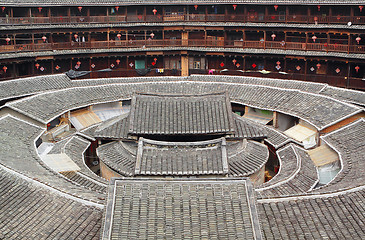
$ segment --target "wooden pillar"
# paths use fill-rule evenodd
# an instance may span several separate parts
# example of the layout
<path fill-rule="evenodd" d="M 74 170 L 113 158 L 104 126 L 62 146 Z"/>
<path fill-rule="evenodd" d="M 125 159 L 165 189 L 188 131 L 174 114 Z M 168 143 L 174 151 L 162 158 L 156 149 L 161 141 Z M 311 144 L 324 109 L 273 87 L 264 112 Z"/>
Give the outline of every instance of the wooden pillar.
<path fill-rule="evenodd" d="M 186 55 L 181 55 L 181 76 L 188 76 L 189 74 L 189 67 L 188 56 Z"/>
<path fill-rule="evenodd" d="M 67 15 L 69 19 L 69 23 L 71 20 L 71 9 L 69 6 L 67 9 Z"/>
<path fill-rule="evenodd" d="M 110 31 L 108 28 L 107 33 L 107 45 L 109 49 L 110 43 Z"/>
<path fill-rule="evenodd" d="M 273 126 L 274 128 L 278 128 L 279 127 L 278 124 L 278 114 L 275 110 L 273 113 Z"/>
<path fill-rule="evenodd" d="M 284 72 L 287 72 L 287 59 L 285 56 L 284 61 L 284 70 L 283 68 Z"/>
<path fill-rule="evenodd" d="M 31 74 L 34 75 L 35 74 L 34 67 L 35 63 L 31 61 L 30 65 L 31 63 Z"/>
<path fill-rule="evenodd" d="M 54 74 L 54 59 L 52 59 L 51 62 L 51 73 Z"/>
<path fill-rule="evenodd" d="M 208 10 L 208 6 L 205 6 L 205 22 L 207 20 Z"/>
<path fill-rule="evenodd" d="M 330 43 L 330 33 L 327 32 L 326 34 L 327 36 L 327 46 L 326 51 L 328 52 L 329 47 Z"/>
<path fill-rule="evenodd" d="M 307 78 L 307 74 L 308 62 L 307 64 L 308 60 L 306 58 L 305 61 L 305 70 L 304 75 L 305 73 L 305 78 Z"/>
<path fill-rule="evenodd" d="M 306 37 L 305 42 L 305 50 L 307 50 L 308 36 L 308 32 L 305 32 L 305 39 Z"/>
<path fill-rule="evenodd" d="M 262 31 L 264 32 L 264 49 L 266 49 L 266 31 Z"/>
<path fill-rule="evenodd" d="M 247 5 L 244 5 L 244 22 L 248 21 L 247 20 Z"/>
<path fill-rule="evenodd" d="M 289 8 L 290 7 L 286 6 L 285 11 L 286 12 L 285 17 L 285 22 L 287 23 L 288 22 L 288 18 L 290 13 Z"/>
<path fill-rule="evenodd" d="M 331 22 L 331 18 L 333 14 L 332 13 L 332 8 L 333 7 L 329 6 L 329 18 Z"/>
<path fill-rule="evenodd" d="M 307 6 L 307 23 L 308 23 L 311 15 L 311 11 L 310 6 Z"/>
<path fill-rule="evenodd" d="M 18 76 L 17 72 L 16 71 L 16 66 L 14 62 L 12 63 L 13 75 L 14 78 Z"/>
<path fill-rule="evenodd" d="M 351 37 L 350 33 L 348 33 L 348 42 L 347 53 L 351 52 L 350 51 L 350 47 Z"/>
<path fill-rule="evenodd" d="M 348 61 L 348 67 L 347 72 L 348 70 L 347 75 L 347 81 L 346 88 L 349 88 L 350 82 L 350 77 L 351 73 L 350 75 L 351 69 L 351 65 Z"/>
<path fill-rule="evenodd" d="M 243 56 L 243 71 L 247 70 L 246 69 L 246 58 L 247 57 Z"/>
<path fill-rule="evenodd" d="M 265 11 L 264 20 L 266 24 L 269 14 L 268 8 L 266 5 L 265 7 Z"/>

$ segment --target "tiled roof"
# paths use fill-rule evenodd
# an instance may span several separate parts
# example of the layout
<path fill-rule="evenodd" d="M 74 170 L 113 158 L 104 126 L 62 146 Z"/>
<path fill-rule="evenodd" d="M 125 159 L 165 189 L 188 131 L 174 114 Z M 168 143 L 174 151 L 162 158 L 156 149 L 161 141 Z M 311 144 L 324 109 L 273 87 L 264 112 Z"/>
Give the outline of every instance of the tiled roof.
<path fill-rule="evenodd" d="M 105 215 L 107 216 L 102 235 L 102 239 L 158 239 L 162 238 L 169 239 L 261 239 L 261 232 L 257 217 L 256 207 L 253 198 L 252 186 L 244 180 L 228 179 L 207 179 L 193 180 L 189 179 L 163 180 L 115 180 L 114 184 L 110 186 L 107 206 Z"/>
<path fill-rule="evenodd" d="M 89 146 L 90 142 L 80 137 L 74 135 L 61 141 L 56 143 L 55 145 L 49 153 L 50 154 L 57 154 L 64 153 L 70 157 L 77 166 L 81 169 L 78 173 L 81 177 L 85 176 L 86 180 L 90 178 L 90 185 L 93 185 L 95 181 L 104 188 L 106 187 L 107 181 L 100 177 L 90 170 L 90 168 L 86 166 L 84 159 L 84 153 Z M 94 186 L 97 187 L 99 190 L 99 186 Z"/>
<path fill-rule="evenodd" d="M 101 226 L 102 211 L 95 207 L 83 205 L 82 203 L 72 200 L 33 183 L 32 181 L 6 171 L 0 166 L 0 197 L 1 201 L 0 222 L 0 239 L 95 239 L 99 239 L 99 233 Z"/>
<path fill-rule="evenodd" d="M 93 136 L 97 138 L 110 139 L 116 140 L 121 139 L 127 139 L 128 137 L 128 133 L 130 120 L 129 113 L 114 117 L 103 122 L 96 128 L 93 134 Z"/>
<path fill-rule="evenodd" d="M 246 85 L 230 83 L 220 83 L 187 81 L 185 82 L 146 82 L 142 84 L 136 83 L 117 84 L 68 89 L 45 93 L 9 103 L 4 105 L 42 122 L 46 123 L 68 110 L 77 108 L 97 103 L 116 101 L 130 98 L 134 92 L 158 92 L 162 94 L 202 94 L 217 91 L 225 91 L 229 94 L 230 100 L 245 105 L 266 110 L 277 111 L 300 118 L 307 121 L 320 130 L 332 125 L 343 119 L 356 114 L 363 110 L 353 105 L 347 104 L 325 96 L 293 90 L 254 85 Z"/>
<path fill-rule="evenodd" d="M 365 118 L 362 118 L 352 123 L 321 137 L 329 146 L 339 154 L 341 163 L 341 170 L 330 183 L 318 189 L 314 190 L 314 192 L 330 192 L 339 190 L 352 188 L 363 185 L 365 181 L 365 170 L 364 166 L 365 146 Z"/>
<path fill-rule="evenodd" d="M 52 170 L 44 164 L 37 154 L 34 142 L 45 130 L 22 120 L 11 116 L 6 116 L 0 119 L 0 147 L 0 155 L 2 156 L 0 163 L 5 166 L 28 177 L 50 186 L 66 194 L 82 199 L 96 203 L 100 203 L 103 198 L 105 196 L 94 191 L 86 189 L 77 184 L 73 183 L 64 177 Z"/>
<path fill-rule="evenodd" d="M 217 134 L 234 133 L 232 111 L 228 95 L 223 93 L 216 94 L 190 95 L 165 95 L 159 94 L 155 95 L 149 94 L 135 94 L 132 98 L 130 117 L 129 133 L 139 135 L 178 135 L 201 134 Z"/>
<path fill-rule="evenodd" d="M 364 209 L 364 201 L 365 191 L 363 187 L 360 191 L 347 192 L 337 195 L 318 195 L 314 197 L 291 198 L 273 201 L 258 200 L 258 210 L 264 239 L 292 240 L 303 239 L 349 239 L 360 240 L 365 238 L 365 228 L 362 226 L 365 220 Z"/>
<path fill-rule="evenodd" d="M 268 198 L 290 196 L 304 194 L 312 190 L 313 187 L 317 184 L 319 180 L 317 170 L 314 164 L 305 150 L 293 144 L 291 144 L 286 147 L 278 151 L 277 153 L 283 168 L 278 174 L 281 174 L 274 179 L 275 182 L 271 184 L 269 182 L 260 189 L 260 188 L 256 190 L 262 198 Z M 290 166 L 285 166 L 284 164 L 288 164 Z"/>
<path fill-rule="evenodd" d="M 136 162 L 135 175 L 169 175 L 174 176 L 185 175 L 189 176 L 196 175 L 203 175 L 212 174 L 216 175 L 221 174 L 227 174 L 228 170 L 226 146 L 226 140 L 223 138 L 213 140 L 198 142 L 163 142 L 140 138 L 139 142 L 137 159 Z"/>
<path fill-rule="evenodd" d="M 228 156 L 229 175 L 234 176 L 248 176 L 254 173 L 263 167 L 268 160 L 269 154 L 267 146 L 263 144 L 256 142 L 252 141 L 248 141 L 244 147 L 235 151 L 231 151 Z"/>
<path fill-rule="evenodd" d="M 319 93 L 325 95 L 332 97 L 336 99 L 340 99 L 350 103 L 359 104 L 357 105 L 365 106 L 365 92 L 363 91 L 359 91 L 348 89 L 339 88 L 337 87 L 327 86 Z"/>
<path fill-rule="evenodd" d="M 110 168 L 124 176 L 133 176 L 135 172 L 135 168 L 136 158 L 137 152 L 133 152 L 124 145 L 122 141 L 116 141 L 102 145 L 97 148 L 97 154 L 100 160 Z"/>
<path fill-rule="evenodd" d="M 253 124 L 252 121 L 246 119 L 241 117 L 236 114 L 233 113 L 234 125 L 234 127 L 235 133 L 228 137 L 233 138 L 238 138 L 243 139 L 241 138 L 250 139 L 259 139 L 266 138 L 267 134 L 263 126 Z"/>
<path fill-rule="evenodd" d="M 33 94 L 46 91 L 60 89 L 68 88 L 72 86 L 71 81 L 65 74 L 54 74 L 56 75 L 38 76 L 32 77 L 6 81 L 0 81 L 0 100 L 19 97 Z"/>

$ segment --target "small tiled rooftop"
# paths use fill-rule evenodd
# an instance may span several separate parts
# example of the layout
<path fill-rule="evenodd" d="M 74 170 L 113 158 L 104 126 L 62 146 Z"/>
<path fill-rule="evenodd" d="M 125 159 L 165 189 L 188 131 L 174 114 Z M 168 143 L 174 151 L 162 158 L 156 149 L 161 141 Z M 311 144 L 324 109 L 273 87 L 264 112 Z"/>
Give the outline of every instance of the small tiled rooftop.
<path fill-rule="evenodd" d="M 261 239 L 261 232 L 257 216 L 256 207 L 250 183 L 243 179 L 234 179 L 180 180 L 124 180 L 115 179 L 109 188 L 109 194 L 105 216 L 106 216 L 102 239 L 158 239 L 162 238 L 171 239 Z"/>

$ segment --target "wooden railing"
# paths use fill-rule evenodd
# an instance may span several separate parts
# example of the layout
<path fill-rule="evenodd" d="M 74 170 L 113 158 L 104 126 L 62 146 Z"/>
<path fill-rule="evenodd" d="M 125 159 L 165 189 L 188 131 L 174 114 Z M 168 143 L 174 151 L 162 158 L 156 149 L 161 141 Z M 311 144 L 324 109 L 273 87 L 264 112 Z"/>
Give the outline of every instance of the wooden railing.
<path fill-rule="evenodd" d="M 353 24 L 365 24 L 365 16 L 318 16 L 296 15 L 253 15 L 247 14 L 247 15 L 231 13 L 233 14 L 197 14 L 189 13 L 191 14 L 163 15 L 122 15 L 100 16 L 73 16 L 29 17 L 0 17 L 0 25 L 22 25 L 45 24 L 63 24 L 78 23 L 82 24 L 103 23 L 131 23 L 142 22 L 146 23 L 161 22 L 180 22 L 185 21 L 208 22 L 249 22 L 272 23 L 272 22 L 279 23 L 299 23 L 322 24 L 346 24 L 350 22 Z"/>
<path fill-rule="evenodd" d="M 252 41 L 230 40 L 217 40 L 191 39 L 187 40 L 175 39 L 150 39 L 146 40 L 122 40 L 83 42 L 73 42 L 51 43 L 24 44 L 8 45 L 4 45 L 0 46 L 0 53 L 15 52 L 44 51 L 51 50 L 83 49 L 101 49 L 135 47 L 141 48 L 162 47 L 179 47 L 183 46 L 196 47 L 214 47 L 237 48 L 271 49 L 290 50 L 312 51 L 331 52 L 360 53 L 365 53 L 365 45 L 359 45 L 336 44 L 318 43 L 285 42 L 279 41 Z"/>

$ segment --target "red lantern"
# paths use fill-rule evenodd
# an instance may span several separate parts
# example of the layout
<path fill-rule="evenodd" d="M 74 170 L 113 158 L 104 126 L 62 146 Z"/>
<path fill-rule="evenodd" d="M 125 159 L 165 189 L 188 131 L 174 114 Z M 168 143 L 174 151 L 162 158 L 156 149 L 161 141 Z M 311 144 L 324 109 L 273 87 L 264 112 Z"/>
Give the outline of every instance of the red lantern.
<path fill-rule="evenodd" d="M 11 40 L 8 36 L 5 40 L 7 42 L 7 46 Z"/>
<path fill-rule="evenodd" d="M 121 34 L 119 33 L 117 35 L 117 37 L 120 41 L 121 37 Z"/>
<path fill-rule="evenodd" d="M 61 67 L 58 65 L 57 64 L 55 68 L 58 72 L 59 71 Z"/>
<path fill-rule="evenodd" d="M 362 13 L 363 7 L 364 6 L 359 6 L 360 13 L 361 11 Z"/>
<path fill-rule="evenodd" d="M 119 65 L 121 61 L 122 60 L 117 59 L 116 61 L 117 65 Z"/>
<path fill-rule="evenodd" d="M 7 7 L 5 7 L 1 7 L 2 11 L 3 13 L 6 8 Z"/>
<path fill-rule="evenodd" d="M 271 36 L 272 40 L 274 41 L 276 37 L 277 36 L 273 33 Z"/>
<path fill-rule="evenodd" d="M 38 63 L 36 63 L 35 66 L 38 70 L 40 66 L 40 64 Z"/>
<path fill-rule="evenodd" d="M 157 12 L 156 8 L 155 7 L 152 11 L 154 14 L 155 16 Z"/>
<path fill-rule="evenodd" d="M 220 66 L 223 68 L 225 64 L 222 62 L 221 61 Z"/>
<path fill-rule="evenodd" d="M 321 7 L 320 5 L 319 5 L 317 6 L 318 10 L 319 12 Z"/>
<path fill-rule="evenodd" d="M 238 5 L 233 5 L 233 9 L 236 10 L 237 6 Z"/>
<path fill-rule="evenodd" d="M 355 68 L 357 74 L 358 72 L 360 68 L 361 67 L 357 66 Z"/>
<path fill-rule="evenodd" d="M 112 68 L 116 67 L 115 66 L 113 63 L 109 66 Z"/>
<path fill-rule="evenodd" d="M 194 5 L 195 10 L 197 10 L 198 6 L 199 5 Z"/>
<path fill-rule="evenodd" d="M 359 36 L 355 39 L 359 45 L 360 42 L 361 40 L 361 37 Z"/>
<path fill-rule="evenodd" d="M 153 33 L 150 34 L 150 35 L 152 39 L 154 38 L 155 34 Z"/>
<path fill-rule="evenodd" d="M 241 66 L 238 62 L 236 65 L 237 69 L 238 68 Z"/>
<path fill-rule="evenodd" d="M 275 11 L 277 11 L 278 7 L 278 5 L 274 5 Z"/>
<path fill-rule="evenodd" d="M 117 6 L 115 8 L 117 12 L 119 10 L 119 6 Z"/>
<path fill-rule="evenodd" d="M 155 61 L 153 62 L 157 62 L 158 59 L 156 58 L 152 59 Z"/>
<path fill-rule="evenodd" d="M 321 66 L 321 64 L 319 63 L 316 65 L 317 67 L 318 70 Z"/>
<path fill-rule="evenodd" d="M 3 70 L 5 72 L 5 74 L 8 68 L 5 66 L 4 65 Z"/>
<path fill-rule="evenodd" d="M 42 11 L 42 7 L 38 7 L 39 12 L 41 12 Z"/>
<path fill-rule="evenodd" d="M 150 63 L 154 66 L 156 63 L 157 62 L 154 62 Z"/>
<path fill-rule="evenodd" d="M 282 63 L 279 61 L 277 61 L 276 64 L 279 65 Z"/>
<path fill-rule="evenodd" d="M 254 63 L 252 65 L 253 68 L 256 68 L 257 65 Z"/>
<path fill-rule="evenodd" d="M 236 64 L 237 60 L 235 59 L 233 59 L 232 62 L 234 65 Z"/>
<path fill-rule="evenodd" d="M 83 7 L 79 6 L 78 8 L 79 12 L 81 12 Z"/>
<path fill-rule="evenodd" d="M 79 61 L 75 64 L 80 65 L 81 65 L 81 62 Z"/>
<path fill-rule="evenodd" d="M 313 42 L 315 42 L 317 38 L 315 35 L 312 37 Z"/>
<path fill-rule="evenodd" d="M 42 36 L 42 40 L 45 42 L 47 39 L 47 37 L 46 36 Z"/>
<path fill-rule="evenodd" d="M 76 33 L 74 36 L 75 40 L 79 37 L 78 36 Z"/>

